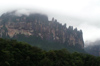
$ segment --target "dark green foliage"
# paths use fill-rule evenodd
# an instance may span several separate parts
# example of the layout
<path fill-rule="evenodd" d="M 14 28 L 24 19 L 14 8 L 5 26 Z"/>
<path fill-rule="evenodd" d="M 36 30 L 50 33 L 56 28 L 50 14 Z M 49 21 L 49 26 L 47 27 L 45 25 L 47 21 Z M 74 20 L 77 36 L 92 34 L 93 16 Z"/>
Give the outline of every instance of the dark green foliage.
<path fill-rule="evenodd" d="M 36 47 L 35 47 L 23 42 L 18 42 L 15 40 L 7 40 L 7 39 L 5 40 L 0 38 L 0 66 L 100 66 L 100 57 L 96 57 L 91 55 L 79 53 L 78 52 L 70 53 L 65 49 L 59 50 L 51 50 L 47 52 L 48 51 L 43 51 L 43 50 Z"/>
<path fill-rule="evenodd" d="M 41 39 L 40 37 L 34 36 L 26 36 L 22 34 L 19 34 L 15 36 L 11 39 L 14 39 L 20 41 L 26 42 L 32 45 L 32 46 L 36 46 L 42 49 L 47 51 L 50 50 L 57 50 L 65 48 L 66 49 L 71 52 L 75 52 L 75 51 L 83 53 L 85 53 L 84 49 L 79 49 L 79 46 L 75 45 L 77 46 L 70 46 L 66 44 L 61 45 L 63 44 L 61 43 L 56 42 L 52 41 L 49 41 L 45 39 Z M 8 38 L 10 39 L 9 36 Z"/>
<path fill-rule="evenodd" d="M 40 49 L 36 47 L 33 47 L 26 43 L 20 42 L 15 41 L 17 40 L 8 40 L 0 39 L 0 66 L 7 66 L 5 65 L 9 66 L 7 65 L 12 66 L 22 66 L 20 65 L 25 66 L 29 66 L 27 65 L 33 66 L 35 62 L 37 65 L 38 63 L 44 56 L 43 51 Z"/>

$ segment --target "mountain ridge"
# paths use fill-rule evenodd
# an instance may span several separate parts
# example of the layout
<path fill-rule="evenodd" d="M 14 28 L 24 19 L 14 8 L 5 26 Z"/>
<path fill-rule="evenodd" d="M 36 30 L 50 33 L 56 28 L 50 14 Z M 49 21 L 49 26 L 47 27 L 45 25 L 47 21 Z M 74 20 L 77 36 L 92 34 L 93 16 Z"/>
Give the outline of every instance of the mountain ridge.
<path fill-rule="evenodd" d="M 18 34 L 22 34 L 28 37 L 29 36 L 33 36 L 40 37 L 41 40 L 45 40 L 44 39 L 48 41 L 55 42 L 59 42 L 57 43 L 64 44 L 70 46 L 78 46 L 78 48 L 83 49 L 84 49 L 84 45 L 82 30 L 78 31 L 77 28 L 73 29 L 73 26 L 69 26 L 67 29 L 66 24 L 63 25 L 58 22 L 58 21 L 53 18 L 51 19 L 53 20 L 49 21 L 47 16 L 42 14 L 37 13 L 28 15 L 29 16 L 25 15 L 17 16 L 13 15 L 13 14 L 11 11 L 10 13 L 6 13 L 2 15 L 1 14 L 0 21 L 0 37 L 6 36 L 5 37 L 9 36 L 8 37 L 10 38 L 17 37 Z"/>

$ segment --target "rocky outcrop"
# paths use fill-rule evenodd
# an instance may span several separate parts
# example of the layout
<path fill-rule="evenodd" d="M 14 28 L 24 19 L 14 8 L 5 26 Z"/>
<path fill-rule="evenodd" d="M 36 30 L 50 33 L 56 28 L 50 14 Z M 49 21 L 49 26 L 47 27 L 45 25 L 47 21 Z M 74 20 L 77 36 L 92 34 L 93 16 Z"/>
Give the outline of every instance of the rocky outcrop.
<path fill-rule="evenodd" d="M 58 22 L 54 18 L 50 21 L 48 21 L 48 17 L 44 15 L 38 14 L 31 14 L 28 16 L 24 15 L 20 16 L 16 16 L 16 15 L 9 13 L 5 13 L 7 14 L 3 14 L 0 18 L 0 37 L 4 37 L 1 35 L 5 34 L 5 36 L 9 36 L 11 38 L 19 34 L 24 34 L 26 36 L 38 36 L 42 39 L 45 39 L 49 41 L 60 42 L 58 43 L 65 44 L 71 46 L 80 46 L 78 47 L 82 49 L 84 48 L 84 44 L 82 35 L 82 31 L 80 30 L 79 32 L 77 29 L 73 29 L 72 25 L 71 27 L 70 25 L 68 29 L 66 26 L 66 24 L 63 25 Z"/>

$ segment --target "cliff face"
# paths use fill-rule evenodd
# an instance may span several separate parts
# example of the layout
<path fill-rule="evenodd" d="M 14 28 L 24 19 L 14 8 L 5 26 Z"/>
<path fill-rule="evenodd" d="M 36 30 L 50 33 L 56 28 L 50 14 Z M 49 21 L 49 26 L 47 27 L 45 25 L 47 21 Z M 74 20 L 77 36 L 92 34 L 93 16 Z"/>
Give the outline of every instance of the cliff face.
<path fill-rule="evenodd" d="M 82 35 L 82 31 L 80 30 L 81 31 L 77 31 L 77 29 L 73 29 L 72 25 L 71 27 L 70 25 L 69 28 L 66 28 L 66 24 L 63 25 L 58 22 L 54 18 L 50 21 L 48 21 L 48 17 L 44 15 L 38 14 L 32 14 L 28 16 L 24 15 L 20 16 L 15 16 L 14 14 L 10 13 L 5 13 L 7 14 L 3 14 L 0 18 L 0 37 L 3 37 L 3 35 L 8 36 L 11 38 L 12 38 L 17 35 L 20 34 L 24 34 L 26 36 L 36 36 L 49 41 L 60 42 L 58 43 L 65 44 L 71 46 L 80 46 L 78 47 L 83 49 L 84 48 L 84 44 Z"/>

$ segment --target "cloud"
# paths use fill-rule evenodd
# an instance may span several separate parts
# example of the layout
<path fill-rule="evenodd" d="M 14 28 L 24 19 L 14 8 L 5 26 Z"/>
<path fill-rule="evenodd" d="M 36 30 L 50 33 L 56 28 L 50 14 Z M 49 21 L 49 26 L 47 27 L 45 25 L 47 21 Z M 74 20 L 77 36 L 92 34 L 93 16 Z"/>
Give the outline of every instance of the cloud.
<path fill-rule="evenodd" d="M 86 41 L 85 44 L 85 48 L 93 47 L 98 46 L 100 46 L 100 40 L 97 40 L 93 41 Z"/>
<path fill-rule="evenodd" d="M 53 16 L 56 20 L 57 18 L 57 21 L 63 23 L 61 24 L 67 23 L 68 27 L 70 25 L 78 28 L 80 30 L 81 28 L 83 32 L 83 36 L 85 41 L 90 40 L 88 41 L 92 40 L 91 41 L 98 39 L 99 39 L 100 35 L 99 36 L 100 30 L 99 30 L 100 28 L 100 0 L 1 0 L 0 3 L 0 16 L 2 13 L 6 13 L 5 12 L 14 10 L 18 9 L 19 11 L 19 13 L 26 13 L 28 16 L 29 12 L 34 12 L 47 14 L 49 18 L 49 20 L 51 20 Z"/>
<path fill-rule="evenodd" d="M 98 26 L 92 25 L 90 24 L 86 22 L 86 23 L 81 24 L 79 27 L 82 28 L 82 29 L 84 33 L 83 32 L 84 40 L 85 41 L 95 41 L 99 39 L 100 39 L 100 28 L 96 27 Z"/>

